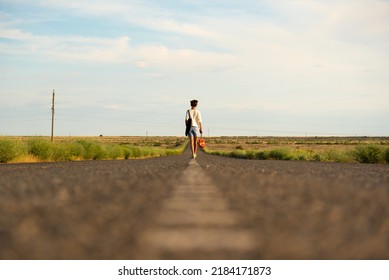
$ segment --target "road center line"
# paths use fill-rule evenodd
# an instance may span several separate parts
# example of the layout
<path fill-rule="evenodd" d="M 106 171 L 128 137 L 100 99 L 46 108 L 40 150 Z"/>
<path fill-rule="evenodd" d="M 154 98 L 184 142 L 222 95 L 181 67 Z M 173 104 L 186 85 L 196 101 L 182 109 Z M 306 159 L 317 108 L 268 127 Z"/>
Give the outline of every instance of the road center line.
<path fill-rule="evenodd" d="M 250 229 L 242 225 L 239 221 L 239 215 L 230 209 L 227 201 L 222 195 L 209 177 L 205 173 L 195 160 L 191 160 L 188 167 L 183 173 L 178 183 L 173 189 L 172 196 L 166 199 L 163 204 L 161 211 L 155 218 L 154 222 L 141 236 L 139 244 L 144 255 L 143 258 L 162 258 L 167 255 L 183 255 L 187 254 L 189 259 L 191 251 L 199 251 L 214 254 L 223 251 L 228 251 L 232 254 L 237 253 L 237 257 L 241 257 L 255 249 L 256 240 L 254 235 Z"/>

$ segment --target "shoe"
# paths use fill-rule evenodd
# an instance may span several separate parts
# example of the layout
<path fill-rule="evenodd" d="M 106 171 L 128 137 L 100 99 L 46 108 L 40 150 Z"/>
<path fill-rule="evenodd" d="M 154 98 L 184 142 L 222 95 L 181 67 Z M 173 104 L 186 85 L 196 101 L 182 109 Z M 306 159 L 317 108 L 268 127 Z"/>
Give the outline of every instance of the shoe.
<path fill-rule="evenodd" d="M 193 159 L 196 159 L 197 155 L 198 154 L 194 154 L 193 157 Z"/>

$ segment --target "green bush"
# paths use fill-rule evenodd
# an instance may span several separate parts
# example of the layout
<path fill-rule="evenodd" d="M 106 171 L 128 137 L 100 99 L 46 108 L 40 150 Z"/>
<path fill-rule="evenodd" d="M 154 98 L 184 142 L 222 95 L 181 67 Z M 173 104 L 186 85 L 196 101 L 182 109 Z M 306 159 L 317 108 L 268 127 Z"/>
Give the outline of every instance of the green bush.
<path fill-rule="evenodd" d="M 295 159 L 298 160 L 303 161 L 307 160 L 308 156 L 304 151 L 299 151 L 301 150 L 295 152 Z"/>
<path fill-rule="evenodd" d="M 72 158 L 73 159 L 83 159 L 85 154 L 85 149 L 83 145 L 79 143 L 75 142 L 70 142 L 68 145 L 70 155 Z"/>
<path fill-rule="evenodd" d="M 83 159 L 84 157 L 85 150 L 83 146 L 79 143 L 73 142 L 65 142 L 63 143 L 54 143 L 52 146 L 52 159 L 55 161 L 69 161 L 79 159 Z"/>
<path fill-rule="evenodd" d="M 233 157 L 240 158 L 246 158 L 246 154 L 245 151 L 241 150 L 235 150 L 231 152 L 231 156 Z"/>
<path fill-rule="evenodd" d="M 137 147 L 130 147 L 130 153 L 131 157 L 141 157 L 142 155 L 141 149 Z"/>
<path fill-rule="evenodd" d="M 154 155 L 154 151 L 153 149 L 142 147 L 144 148 L 140 148 L 140 157 L 145 157 L 152 156 Z"/>
<path fill-rule="evenodd" d="M 165 150 L 164 154 L 167 155 L 177 155 L 181 153 L 179 150 L 180 149 L 165 149 Z"/>
<path fill-rule="evenodd" d="M 189 141 L 175 142 L 171 148 L 164 148 L 154 145 L 145 147 L 132 145 L 105 144 L 101 144 L 97 141 L 82 139 L 74 141 L 69 140 L 62 142 L 57 142 L 51 143 L 48 138 L 40 137 L 35 137 L 20 141 L 0 138 L 0 163 L 6 163 L 20 156 L 27 156 L 31 155 L 42 161 L 52 160 L 55 161 L 67 161 L 83 159 L 88 160 L 128 158 L 134 158 L 156 156 L 176 155 L 182 153 L 186 147 Z"/>
<path fill-rule="evenodd" d="M 0 163 L 6 163 L 16 158 L 18 155 L 19 154 L 17 144 L 13 141 L 5 139 L 0 139 Z"/>
<path fill-rule="evenodd" d="M 84 159 L 88 160 L 92 159 L 94 160 L 103 159 L 107 158 L 107 151 L 98 143 L 94 141 L 87 140 L 81 139 L 82 140 L 78 140 L 75 142 L 83 146 L 84 151 L 83 156 Z"/>
<path fill-rule="evenodd" d="M 279 148 L 281 149 L 276 149 L 269 151 L 269 158 L 279 160 L 291 160 L 293 157 L 289 149 L 285 148 Z"/>
<path fill-rule="evenodd" d="M 99 160 L 106 159 L 108 158 L 108 154 L 107 151 L 104 146 L 98 145 L 96 146 L 95 147 L 94 154 L 92 159 L 95 160 Z"/>
<path fill-rule="evenodd" d="M 132 146 L 128 146 L 124 147 L 124 157 L 125 159 L 134 158 L 142 157 L 143 155 L 142 149 L 140 147 Z"/>
<path fill-rule="evenodd" d="M 313 161 L 320 162 L 322 159 L 320 155 L 318 154 L 314 154 L 312 158 Z"/>
<path fill-rule="evenodd" d="M 180 153 L 180 150 L 170 149 L 166 149 L 150 147 L 146 147 L 126 146 L 124 150 L 124 156 L 126 159 L 130 158 L 149 157 L 162 156 L 175 154 Z"/>
<path fill-rule="evenodd" d="M 346 151 L 339 150 L 333 149 L 329 149 L 324 152 L 323 156 L 322 156 L 324 161 L 337 162 L 350 162 L 350 157 L 348 152 Z"/>
<path fill-rule="evenodd" d="M 269 158 L 269 152 L 265 151 L 260 151 L 255 154 L 255 158 L 261 160 L 265 160 Z"/>
<path fill-rule="evenodd" d="M 51 158 L 52 154 L 52 143 L 48 140 L 40 138 L 33 138 L 28 141 L 27 144 L 28 153 L 42 160 L 48 160 Z"/>
<path fill-rule="evenodd" d="M 355 148 L 354 155 L 355 159 L 359 162 L 364 163 L 378 163 L 381 161 L 382 157 L 382 151 L 380 147 L 376 145 L 360 145 Z"/>
<path fill-rule="evenodd" d="M 62 143 L 55 143 L 52 147 L 52 153 L 51 158 L 55 161 L 66 161 L 71 160 L 71 157 L 69 151 L 66 146 Z"/>
<path fill-rule="evenodd" d="M 129 159 L 131 156 L 131 152 L 129 148 L 128 147 L 124 147 L 123 150 L 123 154 L 125 159 Z"/>
<path fill-rule="evenodd" d="M 247 150 L 249 151 L 246 151 L 246 158 L 249 159 L 255 159 L 256 157 L 256 152 L 251 150 Z"/>
<path fill-rule="evenodd" d="M 389 163 L 389 148 L 386 148 L 383 153 L 383 159 L 387 162 L 385 163 Z"/>
<path fill-rule="evenodd" d="M 124 153 L 123 152 L 123 148 L 121 146 L 117 145 L 109 145 L 106 147 L 107 157 L 107 158 L 114 159 L 120 158 L 122 157 Z"/>
<path fill-rule="evenodd" d="M 237 149 L 236 145 L 234 150 L 226 151 L 214 151 L 207 148 L 204 149 L 205 152 L 210 154 L 231 157 L 247 159 L 252 159 L 265 160 L 269 159 L 282 160 L 299 160 L 318 161 L 341 162 L 354 162 L 356 161 L 366 163 L 389 163 L 389 148 L 383 148 L 379 145 L 358 145 L 354 150 L 346 149 L 328 149 L 324 151 L 316 151 L 312 149 L 304 150 L 292 150 L 287 147 L 278 148 L 271 150 L 259 151 L 245 150 Z"/>

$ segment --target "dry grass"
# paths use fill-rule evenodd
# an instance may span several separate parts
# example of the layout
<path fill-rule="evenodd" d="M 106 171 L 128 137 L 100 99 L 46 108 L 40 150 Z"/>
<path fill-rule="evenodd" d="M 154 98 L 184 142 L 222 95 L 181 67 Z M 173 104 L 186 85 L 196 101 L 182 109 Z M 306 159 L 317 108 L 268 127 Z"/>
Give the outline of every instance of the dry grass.
<path fill-rule="evenodd" d="M 186 137 L 164 136 L 107 136 L 54 136 L 54 142 L 66 142 L 80 140 L 88 140 L 95 141 L 102 144 L 117 144 L 122 145 L 129 144 L 127 145 L 146 146 L 171 147 L 186 140 Z M 32 138 L 38 138 L 43 139 L 50 140 L 50 137 L 46 136 L 0 136 L 0 139 L 6 139 L 18 141 L 27 141 Z"/>
<path fill-rule="evenodd" d="M 372 144 L 389 146 L 389 137 L 207 137 L 207 146 L 213 150 L 220 150 L 235 149 L 239 146 L 244 150 L 269 150 L 282 147 L 287 147 L 291 149 L 296 149 L 322 151 L 332 148 L 347 150 L 362 144 Z"/>
<path fill-rule="evenodd" d="M 52 144 L 49 137 L 42 136 L 38 137 L 22 136 L 4 136 L 0 138 L 0 163 L 15 162 L 63 161 L 76 160 L 105 159 L 117 159 L 140 158 L 177 154 L 181 153 L 187 142 L 186 137 L 135 137 L 131 136 L 89 137 L 55 137 Z"/>
<path fill-rule="evenodd" d="M 359 157 L 354 154 L 358 152 L 358 147 L 374 146 L 379 148 L 381 154 L 376 162 L 388 162 L 386 154 L 389 150 L 389 137 L 211 137 L 207 139 L 207 145 L 206 152 L 213 154 L 224 155 L 243 158 L 274 159 L 307 160 L 337 162 L 355 162 L 360 161 Z"/>

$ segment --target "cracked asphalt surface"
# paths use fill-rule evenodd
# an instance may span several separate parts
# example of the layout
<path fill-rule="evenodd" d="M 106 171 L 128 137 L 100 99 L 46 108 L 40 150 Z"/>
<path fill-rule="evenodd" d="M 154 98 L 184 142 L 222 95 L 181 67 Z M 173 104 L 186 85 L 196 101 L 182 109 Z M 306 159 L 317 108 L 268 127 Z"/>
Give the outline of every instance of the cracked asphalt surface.
<path fill-rule="evenodd" d="M 182 155 L 139 160 L 66 162 L 0 165 L 0 259 L 242 259 L 389 259 L 389 165 L 383 165 L 245 160 L 206 155 L 201 152 L 193 165 L 187 149 Z"/>

